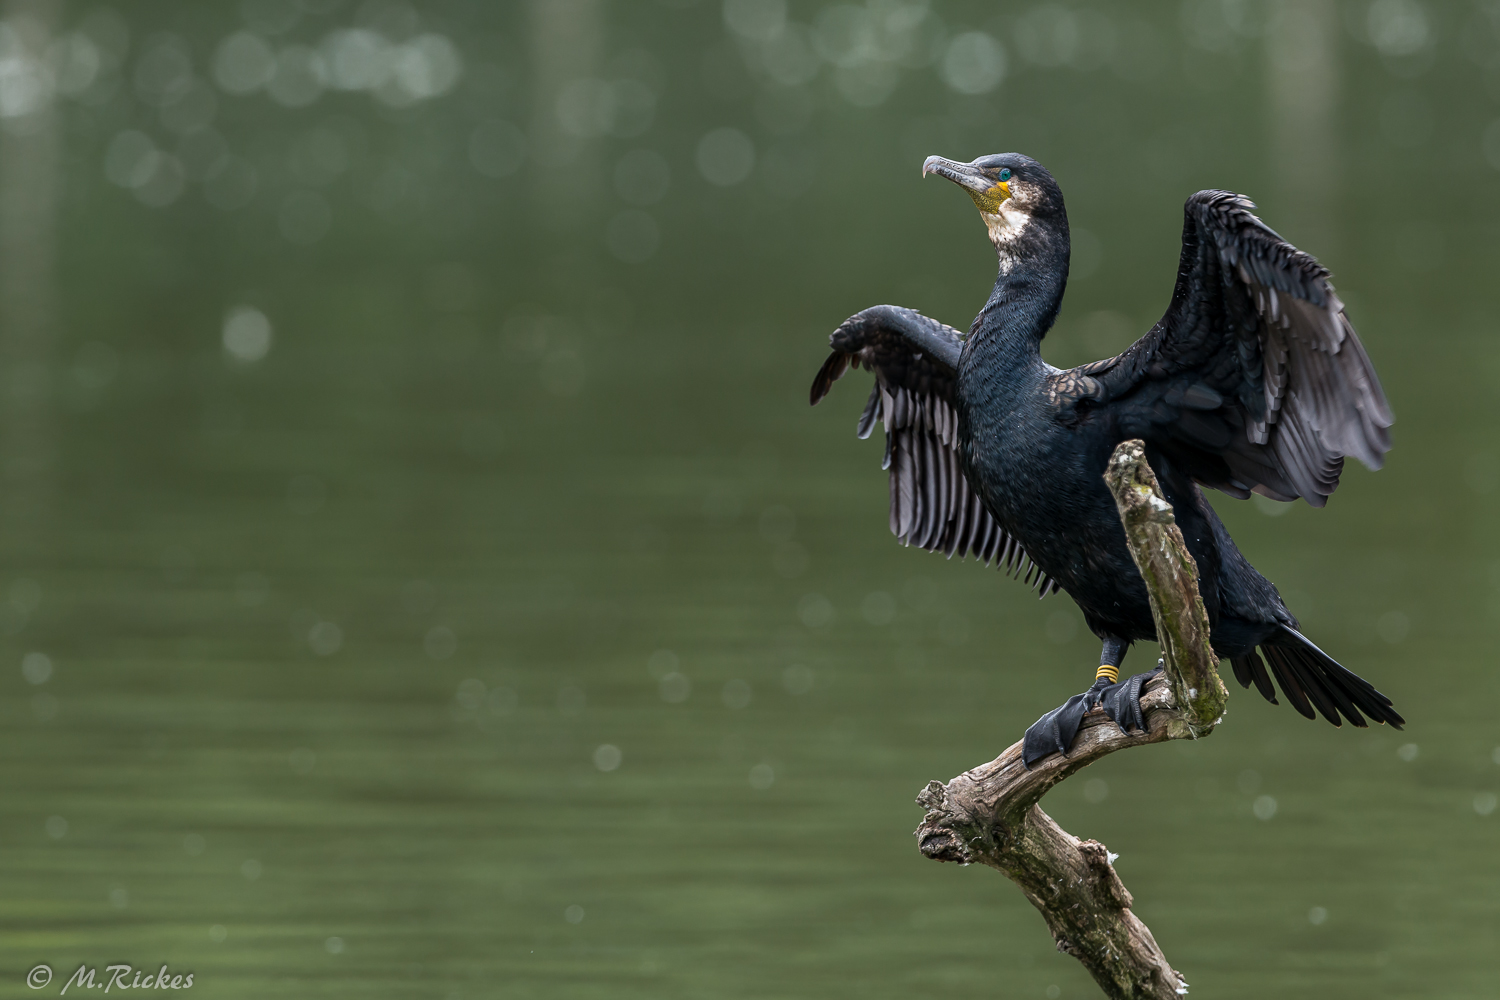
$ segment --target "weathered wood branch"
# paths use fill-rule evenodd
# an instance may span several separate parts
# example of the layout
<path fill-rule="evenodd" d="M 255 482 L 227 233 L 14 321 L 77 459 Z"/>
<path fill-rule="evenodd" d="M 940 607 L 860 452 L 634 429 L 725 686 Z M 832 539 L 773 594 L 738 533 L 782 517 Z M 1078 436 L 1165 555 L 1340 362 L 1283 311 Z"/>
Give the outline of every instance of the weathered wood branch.
<path fill-rule="evenodd" d="M 1112 454 L 1105 477 L 1119 510 L 1131 553 L 1147 587 L 1166 674 L 1171 683 L 1175 702 L 1190 736 L 1207 735 L 1222 718 L 1228 693 L 1217 671 L 1217 659 L 1210 646 L 1210 626 L 1197 584 L 1197 567 L 1176 524 L 1171 506 L 1163 497 L 1139 439 L 1121 443 Z"/>
<path fill-rule="evenodd" d="M 1131 912 L 1132 897 L 1115 872 L 1108 849 L 1094 840 L 1080 840 L 1060 828 L 1037 804 L 1054 785 L 1103 756 L 1126 747 L 1208 735 L 1221 718 L 1228 698 L 1209 644 L 1209 623 L 1198 591 L 1196 566 L 1149 466 L 1141 441 L 1126 441 L 1112 455 L 1105 478 L 1115 498 L 1135 562 L 1146 583 L 1162 649 L 1164 672 L 1148 682 L 1141 699 L 1148 731 L 1125 734 L 1099 710 L 1087 715 L 1069 755 L 1052 755 L 1028 769 L 1022 765 L 1022 744 L 1018 741 L 998 757 L 945 783 L 931 781 L 916 800 L 928 810 L 916 833 L 922 853 L 933 860 L 984 864 L 1005 873 L 1041 912 L 1060 950 L 1077 957 L 1110 998 L 1176 998 L 1188 989 L 1180 974 L 1171 967 L 1146 925 Z"/>

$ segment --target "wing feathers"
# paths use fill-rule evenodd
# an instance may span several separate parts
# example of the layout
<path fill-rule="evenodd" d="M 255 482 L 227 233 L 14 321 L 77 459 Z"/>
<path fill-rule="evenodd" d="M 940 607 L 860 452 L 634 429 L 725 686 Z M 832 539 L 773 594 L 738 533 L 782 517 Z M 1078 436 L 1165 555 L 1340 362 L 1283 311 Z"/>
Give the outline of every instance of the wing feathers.
<path fill-rule="evenodd" d="M 1169 309 L 1153 329 L 1117 358 L 1084 367 L 1099 380 L 1105 405 L 1116 403 L 1146 427 L 1146 439 L 1165 449 L 1202 482 L 1241 496 L 1252 490 L 1279 499 L 1303 498 L 1319 507 L 1338 486 L 1345 455 L 1378 469 L 1390 444 L 1391 411 L 1368 356 L 1329 281 L 1329 273 L 1318 261 L 1288 244 L 1254 215 L 1251 201 L 1225 191 L 1203 191 L 1187 200 L 1179 277 Z"/>
<path fill-rule="evenodd" d="M 1190 221 L 1198 204 L 1198 225 L 1213 228 L 1214 241 L 1257 307 L 1261 322 L 1262 371 L 1266 405 L 1265 422 L 1251 421 L 1248 433 L 1252 442 L 1269 445 L 1285 477 L 1313 506 L 1321 506 L 1337 486 L 1344 456 L 1351 455 L 1377 469 L 1390 445 L 1388 430 L 1393 418 L 1370 361 L 1329 282 L 1328 273 L 1315 259 L 1285 243 L 1252 214 L 1249 200 L 1223 192 L 1203 192 L 1188 201 Z"/>
<path fill-rule="evenodd" d="M 857 437 L 862 440 L 868 439 L 872 431 L 877 418 L 880 395 L 880 389 L 878 385 L 872 387 L 870 395 L 857 425 Z"/>
<path fill-rule="evenodd" d="M 833 351 L 813 382 L 810 398 L 815 405 L 850 367 L 864 367 L 875 373 L 875 384 L 857 424 L 857 435 L 865 439 L 879 422 L 886 432 L 884 467 L 889 470 L 890 529 L 902 544 L 975 559 L 1021 577 L 1045 596 L 1061 588 L 1032 562 L 1018 543 L 1001 528 L 969 486 L 959 460 L 958 416 L 953 401 L 954 376 L 961 340 L 957 332 L 910 310 L 880 305 L 849 318 L 830 338 Z"/>

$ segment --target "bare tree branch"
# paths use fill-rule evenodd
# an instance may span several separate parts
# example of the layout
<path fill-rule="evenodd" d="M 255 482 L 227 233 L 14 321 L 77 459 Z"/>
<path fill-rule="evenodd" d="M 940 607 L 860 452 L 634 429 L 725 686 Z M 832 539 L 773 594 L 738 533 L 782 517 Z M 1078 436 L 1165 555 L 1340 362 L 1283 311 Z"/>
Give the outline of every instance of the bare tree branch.
<path fill-rule="evenodd" d="M 1103 756 L 1130 746 L 1208 735 L 1221 719 L 1228 696 L 1208 643 L 1209 623 L 1196 585 L 1197 569 L 1152 472 L 1140 441 L 1126 441 L 1116 448 L 1105 477 L 1117 503 L 1133 557 L 1146 583 L 1163 653 L 1164 673 L 1147 683 L 1142 699 L 1148 731 L 1125 734 L 1099 710 L 1086 716 L 1070 754 L 1049 756 L 1028 770 L 1022 763 L 1022 744 L 1018 741 L 997 758 L 944 783 L 932 781 L 917 799 L 928 811 L 916 833 L 922 853 L 933 860 L 985 864 L 1006 874 L 1041 912 L 1060 950 L 1077 957 L 1110 998 L 1176 998 L 1188 990 L 1180 974 L 1171 967 L 1149 930 L 1131 911 L 1132 897 L 1115 872 L 1108 849 L 1094 840 L 1081 841 L 1060 828 L 1037 804 L 1052 786 Z"/>
<path fill-rule="evenodd" d="M 1229 695 L 1217 671 L 1217 659 L 1209 645 L 1210 625 L 1197 587 L 1198 569 L 1184 542 L 1169 503 L 1164 498 L 1146 459 L 1142 441 L 1132 440 L 1121 443 L 1111 456 L 1105 479 L 1115 499 L 1134 561 L 1146 583 L 1165 668 L 1177 705 L 1192 736 L 1207 735 L 1221 719 Z"/>

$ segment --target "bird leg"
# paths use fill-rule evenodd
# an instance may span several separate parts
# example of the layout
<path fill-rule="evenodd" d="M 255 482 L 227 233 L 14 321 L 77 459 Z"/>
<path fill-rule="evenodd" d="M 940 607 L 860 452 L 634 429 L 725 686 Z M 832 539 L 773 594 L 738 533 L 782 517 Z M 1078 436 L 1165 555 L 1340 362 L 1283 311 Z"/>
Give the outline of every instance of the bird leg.
<path fill-rule="evenodd" d="M 1104 638 L 1100 664 L 1093 685 L 1083 693 L 1070 698 L 1060 707 L 1044 715 L 1026 731 L 1023 743 L 1023 763 L 1027 768 L 1054 752 L 1065 754 L 1074 742 L 1084 716 L 1095 708 L 1099 708 L 1127 734 L 1132 728 L 1145 733 L 1146 726 L 1140 700 L 1144 683 L 1162 669 L 1160 668 L 1119 681 L 1119 667 L 1128 646 L 1122 639 Z"/>

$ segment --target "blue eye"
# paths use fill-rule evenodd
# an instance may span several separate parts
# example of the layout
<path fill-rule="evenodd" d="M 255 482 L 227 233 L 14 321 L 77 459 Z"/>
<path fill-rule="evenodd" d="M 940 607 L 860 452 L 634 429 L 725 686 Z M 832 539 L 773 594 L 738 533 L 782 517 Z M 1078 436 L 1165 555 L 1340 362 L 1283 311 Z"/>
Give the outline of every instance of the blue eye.
<path fill-rule="evenodd" d="M 1008 168 L 1003 168 L 999 175 L 999 179 L 1001 182 L 1005 182 L 1009 180 L 1012 174 L 1011 170 Z"/>

